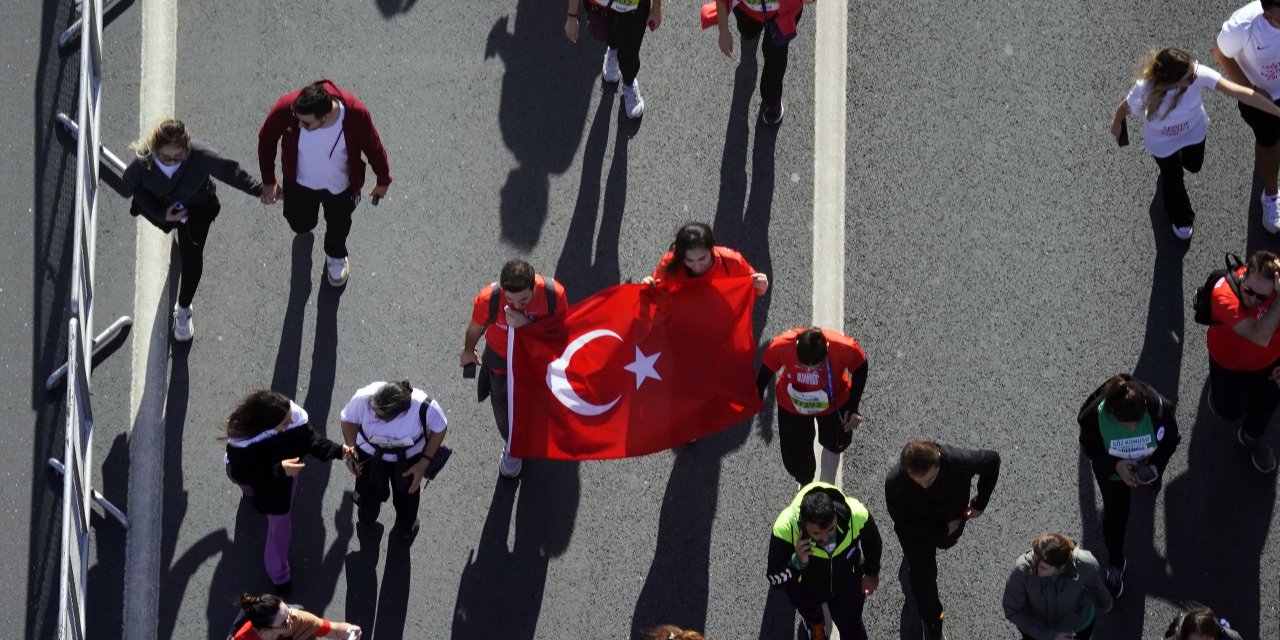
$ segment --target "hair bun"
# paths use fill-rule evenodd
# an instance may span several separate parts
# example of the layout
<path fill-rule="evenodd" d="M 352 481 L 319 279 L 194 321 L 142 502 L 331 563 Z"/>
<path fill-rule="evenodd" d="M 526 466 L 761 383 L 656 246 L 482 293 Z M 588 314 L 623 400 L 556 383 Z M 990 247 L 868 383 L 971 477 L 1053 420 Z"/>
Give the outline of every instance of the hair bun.
<path fill-rule="evenodd" d="M 248 609 L 258 604 L 259 597 L 244 591 L 239 598 L 239 606 L 243 609 Z"/>

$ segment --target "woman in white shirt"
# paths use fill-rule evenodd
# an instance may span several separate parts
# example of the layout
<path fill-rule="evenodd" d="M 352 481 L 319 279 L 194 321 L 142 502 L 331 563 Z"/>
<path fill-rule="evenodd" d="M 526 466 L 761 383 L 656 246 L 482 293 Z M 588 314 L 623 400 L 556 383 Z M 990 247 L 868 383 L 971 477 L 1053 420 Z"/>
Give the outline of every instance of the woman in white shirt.
<path fill-rule="evenodd" d="M 1145 147 L 1159 165 L 1164 206 L 1176 237 L 1189 240 L 1193 232 L 1194 213 L 1185 186 L 1183 170 L 1198 172 L 1202 166 L 1209 120 L 1201 99 L 1201 89 L 1212 88 L 1252 107 L 1280 117 L 1280 108 L 1255 91 L 1224 78 L 1219 72 L 1200 64 L 1188 52 L 1168 46 L 1151 54 L 1143 64 L 1137 80 L 1127 96 L 1117 107 L 1110 129 L 1113 136 L 1119 138 L 1124 120 L 1132 112 L 1142 120 Z"/>

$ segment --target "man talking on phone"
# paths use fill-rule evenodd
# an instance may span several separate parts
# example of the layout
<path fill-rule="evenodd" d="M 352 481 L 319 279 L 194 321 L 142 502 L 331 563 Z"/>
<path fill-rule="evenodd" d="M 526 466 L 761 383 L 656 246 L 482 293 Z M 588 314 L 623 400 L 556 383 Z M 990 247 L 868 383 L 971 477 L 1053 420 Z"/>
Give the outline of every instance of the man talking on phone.
<path fill-rule="evenodd" d="M 922 623 L 924 640 L 945 640 L 943 629 L 944 610 L 939 596 L 937 582 L 937 549 L 949 549 L 958 542 L 967 522 L 982 515 L 986 509 L 999 475 L 1000 457 L 996 451 L 957 448 L 938 444 L 930 440 L 913 440 L 905 445 L 900 454 L 900 461 L 890 471 L 885 482 L 886 505 L 902 548 L 908 571 L 908 580 Z M 977 476 L 976 494 L 971 495 L 973 480 Z"/>
<path fill-rule="evenodd" d="M 879 583 L 882 540 L 875 522 L 863 504 L 847 496 L 836 486 L 821 482 L 814 482 L 802 488 L 788 507 L 781 511 L 774 524 L 769 548 L 767 577 L 772 587 L 783 588 L 800 615 L 811 640 L 821 640 L 826 637 L 822 605 L 827 603 L 833 622 L 843 638 L 850 640 L 866 640 L 868 636 L 863 621 L 864 600 L 875 591 Z"/>

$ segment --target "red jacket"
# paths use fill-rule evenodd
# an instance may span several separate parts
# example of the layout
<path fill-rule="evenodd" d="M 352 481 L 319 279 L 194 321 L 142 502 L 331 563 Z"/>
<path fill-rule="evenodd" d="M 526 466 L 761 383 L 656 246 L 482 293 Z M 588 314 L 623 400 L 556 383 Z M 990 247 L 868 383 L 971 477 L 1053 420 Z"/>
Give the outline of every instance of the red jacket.
<path fill-rule="evenodd" d="M 362 153 L 372 167 L 377 179 L 376 185 L 387 186 L 392 182 L 387 154 L 368 110 L 355 96 L 337 87 L 331 80 L 321 80 L 327 92 L 345 105 L 346 111 L 342 125 L 348 150 L 348 175 L 351 188 L 358 193 L 365 183 L 365 163 L 361 158 Z M 283 180 L 286 184 L 296 184 L 298 146 L 300 127 L 292 111 L 292 106 L 302 89 L 283 95 L 271 109 L 259 132 L 258 154 L 263 185 L 274 185 L 277 181 L 274 173 L 277 143 L 280 142 Z"/>

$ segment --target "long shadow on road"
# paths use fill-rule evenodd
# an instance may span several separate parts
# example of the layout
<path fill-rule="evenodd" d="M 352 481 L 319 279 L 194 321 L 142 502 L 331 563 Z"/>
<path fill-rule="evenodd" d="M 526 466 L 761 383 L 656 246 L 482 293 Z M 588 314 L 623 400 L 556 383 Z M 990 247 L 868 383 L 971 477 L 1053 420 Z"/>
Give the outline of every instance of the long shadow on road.
<path fill-rule="evenodd" d="M 581 492 L 578 463 L 544 460 L 526 460 L 520 481 L 498 478 L 479 540 L 462 572 L 455 608 L 451 640 L 529 640 L 549 635 L 536 633 L 545 590 L 549 562 L 567 550 L 573 534 Z M 515 543 L 509 551 L 507 543 L 514 511 Z"/>

